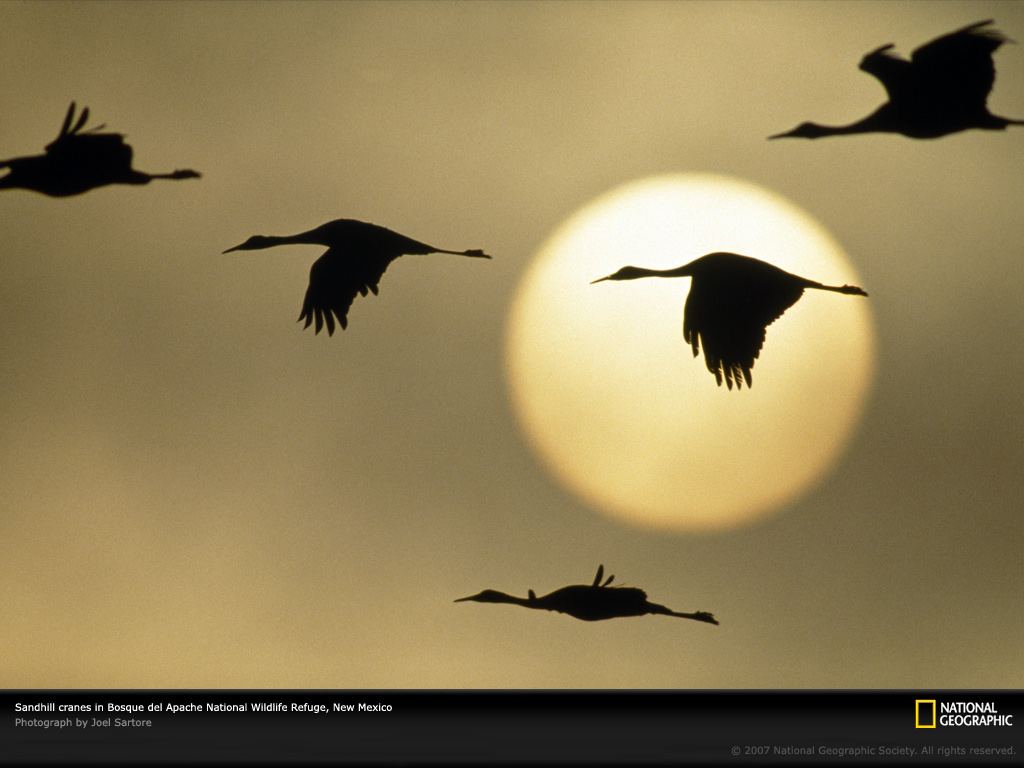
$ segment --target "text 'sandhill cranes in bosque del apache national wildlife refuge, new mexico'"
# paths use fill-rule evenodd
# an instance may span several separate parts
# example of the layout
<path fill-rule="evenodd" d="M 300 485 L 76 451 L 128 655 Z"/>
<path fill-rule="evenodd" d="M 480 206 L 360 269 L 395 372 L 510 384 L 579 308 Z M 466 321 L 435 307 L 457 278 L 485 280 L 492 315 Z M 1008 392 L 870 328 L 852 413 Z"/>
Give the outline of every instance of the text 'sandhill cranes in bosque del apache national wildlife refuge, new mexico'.
<path fill-rule="evenodd" d="M 0 189 L 28 189 L 53 197 L 65 197 L 79 194 L 98 187 L 113 184 L 144 185 L 155 179 L 174 179 L 199 178 L 200 174 L 192 170 L 178 170 L 165 174 L 149 174 L 132 168 L 133 150 L 124 140 L 124 135 L 116 133 L 101 133 L 102 125 L 83 130 L 89 115 L 88 107 L 84 109 L 74 122 L 75 102 L 71 103 L 58 137 L 45 148 L 47 154 L 22 157 L 0 161 L 0 168 L 6 168 L 10 171 L 0 179 Z"/>
<path fill-rule="evenodd" d="M 519 605 L 530 608 L 561 612 L 585 621 L 594 621 L 622 617 L 640 616 L 653 614 L 692 619 L 718 625 L 718 621 L 709 612 L 681 613 L 648 601 L 646 593 L 640 588 L 617 586 L 609 586 L 615 576 L 610 576 L 601 584 L 604 570 L 600 565 L 593 585 L 572 585 L 561 588 L 541 597 L 537 597 L 533 590 L 528 590 L 528 598 L 521 598 L 493 590 L 485 590 L 475 595 L 458 599 L 453 602 L 472 601 L 490 603 L 503 603 Z"/>
<path fill-rule="evenodd" d="M 800 298 L 806 288 L 867 296 L 863 289 L 853 286 L 829 286 L 795 275 L 755 258 L 724 252 L 709 253 L 679 268 L 659 270 L 627 266 L 592 283 L 608 280 L 622 281 L 646 277 L 690 277 L 692 281 L 684 308 L 683 335 L 696 357 L 703 345 L 706 364 L 720 386 L 724 380 L 730 390 L 735 383 L 740 390 L 744 378 L 748 387 L 752 385 L 751 369 L 765 341 L 766 329 Z"/>
<path fill-rule="evenodd" d="M 936 138 L 967 129 L 1003 130 L 1009 125 L 1024 125 L 1024 120 L 1009 119 L 991 114 L 985 106 L 996 76 L 991 55 L 1008 39 L 997 31 L 983 28 L 993 22 L 987 19 L 936 39 L 916 49 L 908 60 L 891 53 L 892 43 L 881 47 L 862 58 L 860 69 L 876 77 L 886 89 L 889 100 L 870 115 L 859 121 L 845 126 L 824 126 L 806 121 L 789 132 L 773 135 L 768 138 L 799 137 L 813 139 L 828 136 L 876 132 L 890 132 L 920 139 Z"/>
<path fill-rule="evenodd" d="M 290 236 L 253 236 L 243 243 L 223 252 L 260 249 L 287 244 L 318 244 L 329 248 L 311 267 L 308 287 L 299 320 L 305 320 L 305 329 L 314 321 L 317 334 L 325 324 L 330 336 L 335 330 L 335 315 L 343 330 L 347 327 L 347 313 L 357 294 L 378 293 L 378 283 L 390 263 L 402 255 L 442 253 L 473 257 L 492 258 L 481 250 L 454 251 L 436 248 L 377 225 L 349 219 L 338 219 L 306 232 Z"/>

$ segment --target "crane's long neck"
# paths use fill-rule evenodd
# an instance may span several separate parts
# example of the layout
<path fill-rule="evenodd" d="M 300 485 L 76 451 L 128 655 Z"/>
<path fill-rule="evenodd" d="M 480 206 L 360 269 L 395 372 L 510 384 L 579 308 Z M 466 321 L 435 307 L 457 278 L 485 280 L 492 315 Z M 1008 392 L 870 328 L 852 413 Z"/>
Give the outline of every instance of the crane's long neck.
<path fill-rule="evenodd" d="M 272 236 L 265 236 L 261 237 L 261 242 L 264 243 L 263 247 L 270 247 L 285 244 L 312 244 L 325 245 L 320 241 L 323 239 L 318 237 L 312 232 L 299 233 L 301 234 L 280 236 L 276 235 Z"/>
<path fill-rule="evenodd" d="M 324 241 L 324 238 L 319 236 L 316 230 L 292 235 L 272 235 L 268 236 L 262 235 L 254 236 L 244 244 L 245 249 L 261 249 L 290 244 L 305 244 L 330 245 Z"/>
<path fill-rule="evenodd" d="M 531 608 L 539 608 L 543 607 L 539 605 L 535 596 L 531 591 L 529 598 L 522 598 L 509 595 L 508 600 L 509 603 Z"/>
<path fill-rule="evenodd" d="M 592 284 L 608 280 L 615 281 L 621 281 L 630 280 L 647 277 L 663 277 L 668 278 L 693 276 L 692 263 L 677 268 L 661 270 L 631 266 L 624 267 L 615 273 L 592 281 Z"/>
<path fill-rule="evenodd" d="M 834 126 L 829 126 L 814 124 L 810 124 L 818 132 L 819 136 L 830 136 L 851 135 L 875 132 L 884 132 L 890 130 L 880 121 L 874 118 L 875 114 L 861 120 L 846 125 Z"/>
<path fill-rule="evenodd" d="M 531 599 L 527 598 L 523 598 L 503 593 L 497 593 L 501 596 L 495 602 L 500 602 L 528 607 L 536 607 Z"/>
<path fill-rule="evenodd" d="M 470 601 L 492 603 L 502 603 L 518 605 L 526 607 L 537 608 L 541 608 L 532 592 L 530 598 L 522 598 L 494 590 L 486 590 L 478 595 L 472 596 L 455 600 L 454 602 Z"/>
<path fill-rule="evenodd" d="M 876 132 L 890 132 L 897 131 L 890 114 L 889 104 L 887 102 L 869 115 L 860 120 L 849 124 L 836 126 L 824 125 L 811 122 L 803 123 L 793 130 L 768 137 L 772 139 L 791 137 L 813 139 L 831 136 L 858 134 Z"/>
<path fill-rule="evenodd" d="M 692 264 L 688 264 L 679 267 L 663 270 L 644 268 L 634 268 L 637 277 L 657 277 L 672 278 L 693 276 Z"/>

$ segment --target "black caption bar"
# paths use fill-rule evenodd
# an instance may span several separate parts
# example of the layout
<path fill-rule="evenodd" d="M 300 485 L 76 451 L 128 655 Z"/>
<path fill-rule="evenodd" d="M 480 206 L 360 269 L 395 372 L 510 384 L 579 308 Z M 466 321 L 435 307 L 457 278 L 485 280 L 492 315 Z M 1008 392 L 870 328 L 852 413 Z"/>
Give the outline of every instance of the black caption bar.
<path fill-rule="evenodd" d="M 527 764 L 818 765 L 977 765 L 1024 766 L 1024 696 L 1021 691 L 650 691 L 538 692 L 534 691 L 240 690 L 9 690 L 0 692 L 0 765 L 151 764 L 431 764 L 450 763 Z"/>

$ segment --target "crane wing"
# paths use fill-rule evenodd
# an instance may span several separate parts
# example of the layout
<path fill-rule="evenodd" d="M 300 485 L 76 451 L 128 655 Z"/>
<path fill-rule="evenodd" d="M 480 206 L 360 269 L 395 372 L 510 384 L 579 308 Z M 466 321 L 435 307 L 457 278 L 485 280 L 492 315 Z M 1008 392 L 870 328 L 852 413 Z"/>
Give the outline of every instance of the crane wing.
<path fill-rule="evenodd" d="M 490 258 L 480 250 L 454 251 L 439 249 L 380 226 L 351 219 L 338 219 L 289 239 L 294 242 L 331 244 L 330 248 L 313 265 L 310 272 L 310 281 L 299 320 L 305 320 L 305 328 L 314 322 L 317 334 L 325 324 L 329 334 L 333 334 L 336 316 L 343 330 L 347 325 L 346 314 L 357 294 L 366 295 L 371 291 L 377 295 L 379 281 L 390 263 L 402 255 L 413 254 L 445 253 Z"/>
<path fill-rule="evenodd" d="M 740 389 L 744 379 L 749 388 L 752 384 L 751 370 L 764 342 L 767 328 L 801 297 L 804 289 L 797 281 L 762 281 L 753 276 L 743 279 L 716 280 L 711 277 L 694 277 L 684 308 L 683 336 L 696 357 L 703 345 L 706 365 L 720 386 L 724 381 L 730 390 L 734 384 Z"/>
<path fill-rule="evenodd" d="M 88 108 L 84 108 L 73 128 L 70 127 L 73 119 L 76 105 L 72 102 L 69 108 L 57 138 L 49 145 L 45 148 L 48 150 L 55 146 L 64 138 L 81 130 L 88 118 L 89 114 Z"/>
<path fill-rule="evenodd" d="M 859 68 L 863 71 L 872 75 L 881 82 L 885 88 L 890 100 L 900 100 L 912 89 L 913 79 L 913 65 L 905 59 L 892 53 L 893 43 L 881 47 L 866 55 L 860 63 Z"/>
<path fill-rule="evenodd" d="M 942 36 L 917 48 L 908 60 L 892 53 L 893 44 L 883 46 L 865 56 L 860 63 L 860 69 L 876 77 L 885 87 L 890 100 L 925 107 L 936 105 L 955 105 L 976 108 L 983 107 L 994 82 L 995 75 L 992 53 L 1008 39 L 996 30 L 984 29 L 993 20 L 987 20 Z"/>
<path fill-rule="evenodd" d="M 992 23 L 992 19 L 977 23 L 940 37 L 916 49 L 911 58 L 915 70 L 921 79 L 942 89 L 948 99 L 983 107 L 994 82 L 995 70 L 991 55 L 1008 39 L 996 30 L 982 28 Z"/>
<path fill-rule="evenodd" d="M 59 134 L 56 139 L 45 147 L 47 156 L 72 166 L 107 168 L 112 170 L 118 167 L 130 168 L 133 155 L 132 149 L 124 140 L 123 134 L 115 133 L 97 133 L 105 126 L 101 125 L 84 131 L 82 130 L 89 116 L 88 108 L 83 109 L 77 120 L 74 120 L 75 103 L 72 101 Z"/>
<path fill-rule="evenodd" d="M 399 254 L 349 260 L 340 249 L 331 248 L 315 261 L 310 270 L 310 279 L 299 320 L 305 320 L 304 329 L 314 322 L 316 334 L 326 325 L 329 335 L 333 334 L 335 327 L 335 316 L 343 329 L 347 328 L 347 313 L 357 294 L 365 296 L 370 292 L 378 294 L 378 284 L 387 267 Z"/>

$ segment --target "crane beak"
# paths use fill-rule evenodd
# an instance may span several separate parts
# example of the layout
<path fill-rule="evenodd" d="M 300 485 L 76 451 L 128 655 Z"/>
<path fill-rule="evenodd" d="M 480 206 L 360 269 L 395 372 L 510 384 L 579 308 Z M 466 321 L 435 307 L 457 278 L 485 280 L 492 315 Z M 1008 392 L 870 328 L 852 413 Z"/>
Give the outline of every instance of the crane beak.
<path fill-rule="evenodd" d="M 242 248 L 242 244 L 240 244 L 222 252 L 222 254 L 224 254 L 238 250 Z"/>
<path fill-rule="evenodd" d="M 604 277 L 603 277 L 593 281 L 592 280 L 590 284 L 594 284 L 602 281 L 609 280 L 612 276 L 613 275 L 609 275 Z"/>
<path fill-rule="evenodd" d="M 474 595 L 475 596 L 470 596 L 454 600 L 453 602 L 460 602 L 473 600 L 476 596 Z"/>

